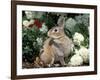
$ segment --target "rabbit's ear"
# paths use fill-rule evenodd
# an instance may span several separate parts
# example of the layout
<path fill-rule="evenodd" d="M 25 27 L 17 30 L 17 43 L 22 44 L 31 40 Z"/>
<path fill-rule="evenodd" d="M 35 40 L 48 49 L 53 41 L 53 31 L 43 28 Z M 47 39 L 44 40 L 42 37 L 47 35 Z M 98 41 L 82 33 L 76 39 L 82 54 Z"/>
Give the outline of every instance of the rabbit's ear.
<path fill-rule="evenodd" d="M 58 25 L 59 26 L 64 28 L 65 20 L 64 16 L 60 16 L 57 23 Z"/>

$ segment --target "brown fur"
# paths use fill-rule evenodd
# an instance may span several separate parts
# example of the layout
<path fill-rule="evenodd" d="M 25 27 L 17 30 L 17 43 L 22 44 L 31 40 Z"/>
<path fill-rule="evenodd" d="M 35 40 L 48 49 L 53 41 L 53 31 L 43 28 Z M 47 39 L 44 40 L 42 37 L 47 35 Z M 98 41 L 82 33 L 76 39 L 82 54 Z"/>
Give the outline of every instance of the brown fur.
<path fill-rule="evenodd" d="M 53 39 L 49 38 L 44 42 L 43 50 L 44 49 L 43 53 L 40 55 L 40 59 L 42 60 L 45 65 L 50 65 L 48 64 L 52 65 L 54 62 L 53 58 L 54 60 L 54 54 L 52 46 L 51 48 L 52 44 L 52 40 Z"/>

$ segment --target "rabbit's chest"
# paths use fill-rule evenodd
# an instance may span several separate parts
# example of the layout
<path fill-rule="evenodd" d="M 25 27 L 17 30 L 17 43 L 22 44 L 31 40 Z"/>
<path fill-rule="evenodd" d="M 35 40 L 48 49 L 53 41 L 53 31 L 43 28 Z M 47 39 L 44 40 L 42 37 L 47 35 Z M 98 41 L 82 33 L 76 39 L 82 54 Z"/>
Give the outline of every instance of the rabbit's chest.
<path fill-rule="evenodd" d="M 64 54 L 67 55 L 70 53 L 71 48 L 71 44 L 69 43 L 64 43 L 60 45 L 61 48 Z"/>
<path fill-rule="evenodd" d="M 54 42 L 54 45 L 56 49 L 57 54 L 61 55 L 62 56 L 68 56 L 68 55 L 70 52 L 70 44 L 65 42 L 66 43 L 58 43 Z"/>

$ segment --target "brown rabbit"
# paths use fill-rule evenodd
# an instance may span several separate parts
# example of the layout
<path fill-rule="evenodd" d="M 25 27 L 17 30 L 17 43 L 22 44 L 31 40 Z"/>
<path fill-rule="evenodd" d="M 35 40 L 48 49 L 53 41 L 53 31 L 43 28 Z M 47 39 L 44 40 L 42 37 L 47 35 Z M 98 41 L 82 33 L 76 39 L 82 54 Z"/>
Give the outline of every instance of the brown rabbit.
<path fill-rule="evenodd" d="M 41 54 L 40 53 L 40 58 L 43 63 L 44 63 L 44 66 L 46 66 L 50 67 L 54 62 L 54 58 L 55 58 L 52 46 L 52 40 L 53 39 L 49 38 L 44 42 L 43 50 Z"/>
<path fill-rule="evenodd" d="M 60 16 L 59 20 L 58 18 L 58 26 L 53 27 L 53 28 L 48 31 L 48 36 L 51 38 L 47 39 L 47 40 L 44 44 L 44 51 L 41 56 L 41 60 L 46 63 L 49 62 L 47 63 L 52 65 L 54 62 L 59 61 L 60 61 L 60 62 L 62 66 L 66 65 L 64 59 L 64 58 L 69 56 L 70 53 L 73 46 L 73 44 L 72 40 L 68 37 L 66 35 L 64 32 L 64 21 L 65 21 L 63 16 Z"/>

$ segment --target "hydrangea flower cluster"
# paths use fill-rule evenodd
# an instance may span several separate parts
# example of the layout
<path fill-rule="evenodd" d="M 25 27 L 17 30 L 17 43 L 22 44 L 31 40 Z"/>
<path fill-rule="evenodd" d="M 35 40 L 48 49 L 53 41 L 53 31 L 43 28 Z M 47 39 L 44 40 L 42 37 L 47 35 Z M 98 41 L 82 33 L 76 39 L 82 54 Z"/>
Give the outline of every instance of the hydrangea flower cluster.
<path fill-rule="evenodd" d="M 70 66 L 79 66 L 83 64 L 83 58 L 78 54 L 76 54 L 72 56 L 69 63 L 67 64 Z"/>
<path fill-rule="evenodd" d="M 84 40 L 84 36 L 80 33 L 76 32 L 75 33 L 73 37 L 73 41 L 75 45 L 79 45 L 79 47 Z"/>
<path fill-rule="evenodd" d="M 36 20 L 31 19 L 30 21 L 26 20 L 23 21 L 23 26 L 27 27 L 27 29 L 30 25 L 34 24 L 34 21 Z"/>
<path fill-rule="evenodd" d="M 85 41 L 84 40 L 84 36 L 81 34 L 76 32 L 73 37 L 73 40 L 74 44 L 80 46 L 80 49 L 79 50 L 74 47 L 75 51 L 74 53 L 75 53 L 71 58 L 68 64 L 71 66 L 79 66 L 83 64 L 83 63 L 87 63 L 88 65 L 89 61 L 89 49 L 88 49 L 85 47 L 81 45 L 81 42 Z"/>
<path fill-rule="evenodd" d="M 89 63 L 89 49 L 88 49 L 83 46 L 81 46 L 81 48 L 75 53 L 78 54 L 83 58 L 84 63 Z"/>

